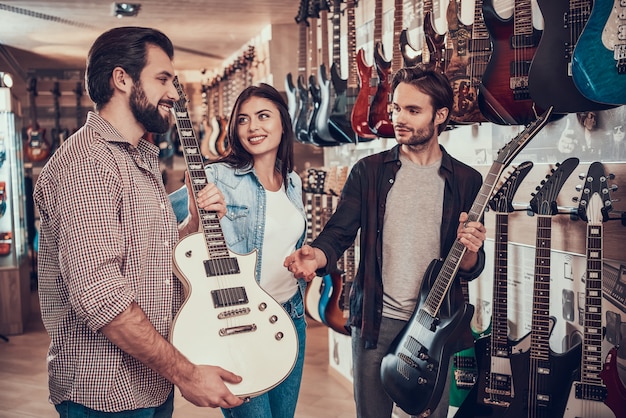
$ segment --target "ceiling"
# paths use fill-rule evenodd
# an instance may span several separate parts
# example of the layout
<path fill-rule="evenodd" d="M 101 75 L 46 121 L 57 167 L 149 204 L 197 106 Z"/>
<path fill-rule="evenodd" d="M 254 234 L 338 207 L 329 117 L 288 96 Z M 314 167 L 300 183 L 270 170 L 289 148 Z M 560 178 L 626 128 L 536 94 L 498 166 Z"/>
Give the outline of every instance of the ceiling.
<path fill-rule="evenodd" d="M 169 36 L 175 46 L 175 67 L 179 70 L 196 70 L 221 68 L 225 60 L 246 48 L 248 42 L 259 35 L 268 24 L 283 24 L 293 22 L 299 8 L 299 0 L 133 0 L 141 4 L 138 16 L 118 18 L 113 15 L 113 0 L 40 0 L 0 1 L 0 71 L 11 72 L 16 80 L 16 88 L 28 78 L 28 72 L 46 70 L 65 70 L 69 79 L 73 76 L 71 70 L 84 71 L 86 57 L 89 48 L 98 35 L 111 28 L 121 26 L 144 26 L 157 28 Z"/>

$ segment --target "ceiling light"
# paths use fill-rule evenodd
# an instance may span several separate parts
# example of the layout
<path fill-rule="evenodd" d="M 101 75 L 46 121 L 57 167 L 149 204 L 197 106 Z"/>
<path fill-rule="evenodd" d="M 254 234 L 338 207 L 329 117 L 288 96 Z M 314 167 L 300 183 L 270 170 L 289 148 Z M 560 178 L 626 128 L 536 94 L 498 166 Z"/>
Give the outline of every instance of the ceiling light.
<path fill-rule="evenodd" d="M 113 11 L 113 15 L 120 19 L 124 17 L 130 17 L 137 16 L 139 11 L 141 7 L 141 4 L 125 3 L 120 3 L 114 2 L 112 7 Z"/>
<path fill-rule="evenodd" d="M 12 76 L 8 73 L 0 72 L 0 87 L 6 87 L 11 88 L 13 85 L 13 80 Z"/>

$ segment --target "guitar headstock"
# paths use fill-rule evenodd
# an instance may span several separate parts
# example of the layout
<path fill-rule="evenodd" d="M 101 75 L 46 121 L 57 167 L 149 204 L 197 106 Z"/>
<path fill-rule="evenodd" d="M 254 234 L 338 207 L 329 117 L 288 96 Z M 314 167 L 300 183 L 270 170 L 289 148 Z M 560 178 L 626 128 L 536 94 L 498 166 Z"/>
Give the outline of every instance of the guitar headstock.
<path fill-rule="evenodd" d="M 556 164 L 556 168 L 551 170 L 551 174 L 547 175 L 545 180 L 542 181 L 540 186 L 537 186 L 537 192 L 532 194 L 533 197 L 530 203 L 531 210 L 535 213 L 541 215 L 554 215 L 558 213 L 556 200 L 559 193 L 566 180 L 577 166 L 579 162 L 578 158 L 572 157 L 564 161 L 560 164 Z"/>
<path fill-rule="evenodd" d="M 176 102 L 174 102 L 174 109 L 177 111 L 186 111 L 187 96 L 186 95 L 181 84 L 179 83 L 178 78 L 176 75 L 173 80 L 173 84 L 176 89 L 179 96 L 179 100 Z"/>
<path fill-rule="evenodd" d="M 547 123 L 554 107 L 551 106 L 541 115 L 537 119 L 526 126 L 524 130 L 520 133 L 502 148 L 500 149 L 496 158 L 496 161 L 501 163 L 506 166 L 512 162 L 513 160 L 530 141 Z"/>
<path fill-rule="evenodd" d="M 313 168 L 309 168 L 307 171 L 306 179 L 304 187 L 304 191 L 308 193 L 319 194 L 324 194 L 324 186 L 326 177 L 326 173 L 324 170 Z"/>
<path fill-rule="evenodd" d="M 301 24 L 309 25 L 308 20 L 310 7 L 309 2 L 309 0 L 301 0 L 300 3 L 298 12 L 295 18 L 296 23 Z"/>
<path fill-rule="evenodd" d="M 610 191 L 612 187 L 608 185 L 608 179 L 613 177 L 605 175 L 603 163 L 595 162 L 590 165 L 586 176 L 581 176 L 581 180 L 585 180 L 581 188 L 582 192 L 579 200 L 579 205 L 577 211 L 580 218 L 586 221 L 590 224 L 599 224 L 608 220 L 610 211 L 612 210 L 612 202 L 610 196 Z"/>
<path fill-rule="evenodd" d="M 489 203 L 491 209 L 497 212 L 504 213 L 510 213 L 514 211 L 513 205 L 512 204 L 513 198 L 520 184 L 533 167 L 533 162 L 527 161 L 514 168 L 502 184 Z"/>

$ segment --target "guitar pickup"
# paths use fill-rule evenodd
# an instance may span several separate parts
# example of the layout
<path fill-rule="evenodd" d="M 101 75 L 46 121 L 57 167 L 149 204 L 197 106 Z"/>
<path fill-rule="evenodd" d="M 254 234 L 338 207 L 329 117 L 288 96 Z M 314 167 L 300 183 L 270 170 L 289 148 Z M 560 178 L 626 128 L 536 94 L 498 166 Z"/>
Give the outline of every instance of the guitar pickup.
<path fill-rule="evenodd" d="M 239 268 L 237 259 L 232 257 L 222 258 L 209 259 L 204 261 L 205 270 L 207 277 L 211 277 L 221 275 L 225 275 L 236 274 L 240 273 L 240 268 Z"/>
<path fill-rule="evenodd" d="M 241 333 L 250 332 L 256 331 L 257 327 L 254 323 L 249 325 L 237 326 L 238 327 L 223 328 L 219 330 L 219 335 L 222 336 L 226 336 L 233 335 Z"/>
<path fill-rule="evenodd" d="M 604 402 L 607 396 L 607 387 L 595 384 L 588 384 L 579 382 L 575 382 L 575 395 L 577 399 L 589 400 L 593 401 Z"/>
<path fill-rule="evenodd" d="M 247 304 L 248 300 L 246 292 L 244 287 L 236 287 L 234 288 L 220 289 L 212 291 L 211 294 L 215 308 L 231 307 L 231 306 Z"/>

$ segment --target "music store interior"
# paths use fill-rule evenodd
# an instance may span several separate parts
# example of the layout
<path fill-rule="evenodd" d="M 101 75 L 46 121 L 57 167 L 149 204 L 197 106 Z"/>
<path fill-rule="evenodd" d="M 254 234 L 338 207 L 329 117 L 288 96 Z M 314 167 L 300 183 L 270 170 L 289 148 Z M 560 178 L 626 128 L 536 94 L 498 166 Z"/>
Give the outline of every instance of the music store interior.
<path fill-rule="evenodd" d="M 579 404 L 601 404 L 589 417 L 625 417 L 626 405 L 626 182 L 626 3 L 622 0 L 246 0 L 223 2 L 212 0 L 144 0 L 140 3 L 119 3 L 106 0 L 26 0 L 0 2 L 0 324 L 0 417 L 52 417 L 57 415 L 47 400 L 46 352 L 49 339 L 41 323 L 37 294 L 37 238 L 39 222 L 31 194 L 39 173 L 55 150 L 83 123 L 92 106 L 84 86 L 85 61 L 90 45 L 100 33 L 117 26 L 147 26 L 162 30 L 174 41 L 176 74 L 183 87 L 201 153 L 208 164 L 229 152 L 225 128 L 236 96 L 246 86 L 263 82 L 276 86 L 288 102 L 295 135 L 296 169 L 303 179 L 303 195 L 310 225 L 307 241 L 314 238 L 333 211 L 351 166 L 361 158 L 396 145 L 390 114 L 390 77 L 399 67 L 419 65 L 445 73 L 455 94 L 451 122 L 438 140 L 452 156 L 477 169 L 483 176 L 487 199 L 475 205 L 487 229 L 485 270 L 467 288 L 467 301 L 475 309 L 470 324 L 477 343 L 487 354 L 471 349 L 455 354 L 449 376 L 457 396 L 451 398 L 449 418 L 464 410 L 468 398 L 488 406 L 500 406 L 510 391 L 511 372 L 498 369 L 512 355 L 528 355 L 531 366 L 525 381 L 534 382 L 540 360 L 570 358 L 560 369 L 564 376 L 573 375 L 572 391 L 552 401 L 562 406 L 563 416 L 582 416 L 569 410 Z M 358 241 L 340 260 L 341 275 L 314 278 L 307 291 L 308 338 L 305 371 L 296 417 L 354 417 L 350 339 L 345 330 L 346 296 L 358 262 Z M 158 148 L 164 184 L 169 193 L 183 185 L 186 162 L 175 124 L 167 134 L 145 134 Z M 221 412 L 195 407 L 177 395 L 175 417 L 219 417 Z M 537 385 L 520 385 L 515 390 L 531 397 Z M 394 408 L 395 418 L 410 416 L 400 407 Z M 509 156 L 512 143 L 519 147 Z"/>

